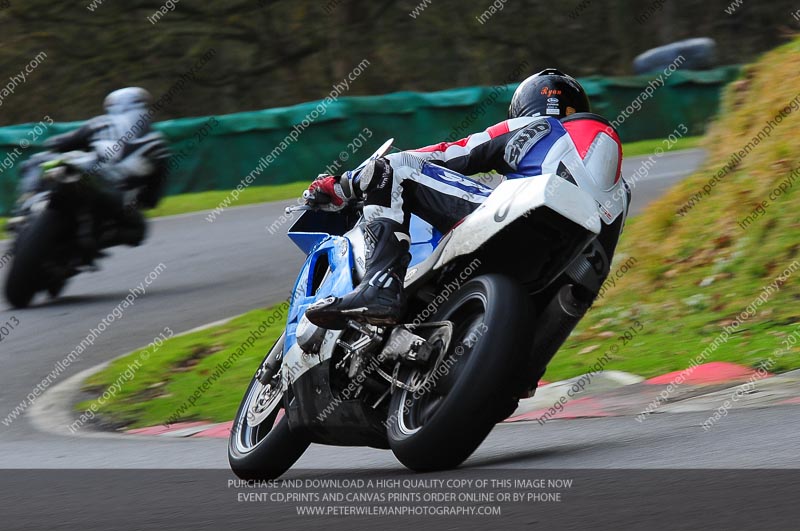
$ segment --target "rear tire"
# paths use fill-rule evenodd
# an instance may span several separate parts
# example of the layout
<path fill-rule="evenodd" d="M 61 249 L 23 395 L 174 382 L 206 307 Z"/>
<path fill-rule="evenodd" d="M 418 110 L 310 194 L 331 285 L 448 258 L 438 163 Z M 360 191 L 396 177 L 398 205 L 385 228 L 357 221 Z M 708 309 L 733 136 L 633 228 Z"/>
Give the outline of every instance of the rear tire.
<path fill-rule="evenodd" d="M 309 440 L 292 431 L 289 426 L 288 419 L 285 415 L 278 419 L 279 414 L 283 412 L 286 399 L 282 394 L 275 397 L 277 403 L 265 419 L 256 426 L 249 426 L 247 420 L 247 412 L 259 388 L 264 388 L 254 376 L 247 390 L 236 414 L 229 439 L 228 452 L 229 463 L 233 472 L 242 479 L 274 479 L 286 472 L 302 455 L 310 444 Z M 284 345 L 282 336 L 273 347 L 282 349 Z"/>
<path fill-rule="evenodd" d="M 44 209 L 18 237 L 15 247 L 14 257 L 6 279 L 5 292 L 6 298 L 10 304 L 16 308 L 23 308 L 28 306 L 36 293 L 48 285 L 49 281 L 43 273 L 43 266 L 53 253 L 64 225 L 62 217 L 57 211 Z"/>
<path fill-rule="evenodd" d="M 453 321 L 454 331 L 448 350 L 439 367 L 449 367 L 443 374 L 437 369 L 433 374 L 440 374 L 429 391 L 417 392 L 395 389 L 390 403 L 387 433 L 391 449 L 400 462 L 409 468 L 418 471 L 444 470 L 457 467 L 473 453 L 497 423 L 513 412 L 519 402 L 510 387 L 516 372 L 522 364 L 530 346 L 529 298 L 523 287 L 509 277 L 493 274 L 479 277 L 468 282 L 441 307 L 431 321 Z M 408 384 L 412 377 L 407 369 L 405 380 Z"/>

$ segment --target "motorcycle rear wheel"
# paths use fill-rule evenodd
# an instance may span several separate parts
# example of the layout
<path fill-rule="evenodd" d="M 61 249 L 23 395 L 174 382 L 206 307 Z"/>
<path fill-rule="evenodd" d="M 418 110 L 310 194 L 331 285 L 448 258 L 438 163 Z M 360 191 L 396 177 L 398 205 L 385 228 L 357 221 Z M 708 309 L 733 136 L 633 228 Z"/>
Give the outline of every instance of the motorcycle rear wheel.
<path fill-rule="evenodd" d="M 530 302 L 525 289 L 510 277 L 494 274 L 478 277 L 468 282 L 445 303 L 430 320 L 453 322 L 453 335 L 445 355 L 435 369 L 427 369 L 425 375 L 416 369 L 401 371 L 405 385 L 411 387 L 426 382 L 414 392 L 408 389 L 397 389 L 393 392 L 386 425 L 390 446 L 397 459 L 408 468 L 418 471 L 444 470 L 457 467 L 475 451 L 496 424 L 513 412 L 518 402 L 510 384 L 528 352 L 531 339 Z"/>

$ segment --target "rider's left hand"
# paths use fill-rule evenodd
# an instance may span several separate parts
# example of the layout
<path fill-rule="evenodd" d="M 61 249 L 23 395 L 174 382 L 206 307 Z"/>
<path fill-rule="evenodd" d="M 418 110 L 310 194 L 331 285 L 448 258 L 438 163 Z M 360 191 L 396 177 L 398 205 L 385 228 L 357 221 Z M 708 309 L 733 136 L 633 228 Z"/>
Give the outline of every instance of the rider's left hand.
<path fill-rule="evenodd" d="M 316 180 L 312 182 L 307 191 L 314 195 L 321 193 L 330 198 L 330 202 L 324 205 L 325 209 L 330 210 L 339 210 L 345 207 L 348 199 L 345 195 L 339 182 L 339 177 L 328 175 L 319 175 Z M 310 204 L 314 204 L 314 200 L 310 200 Z M 321 201 L 319 204 L 322 205 Z"/>

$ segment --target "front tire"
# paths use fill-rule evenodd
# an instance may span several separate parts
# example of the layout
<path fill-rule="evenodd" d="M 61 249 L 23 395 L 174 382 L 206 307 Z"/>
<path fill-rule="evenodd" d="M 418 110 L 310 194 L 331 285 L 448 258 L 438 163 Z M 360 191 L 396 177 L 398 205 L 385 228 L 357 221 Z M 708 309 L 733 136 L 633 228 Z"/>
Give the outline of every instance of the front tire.
<path fill-rule="evenodd" d="M 435 370 L 426 372 L 439 376 L 415 392 L 405 389 L 395 389 L 390 403 L 387 433 L 391 449 L 400 462 L 409 468 L 418 471 L 444 470 L 457 467 L 473 453 L 497 423 L 507 417 L 517 405 L 518 397 L 514 396 L 510 384 L 524 359 L 530 344 L 529 299 L 523 287 L 509 277 L 492 274 L 479 277 L 468 282 L 439 309 L 431 321 L 453 321 L 454 329 L 448 350 Z M 421 383 L 422 378 L 418 372 L 406 370 L 405 384 Z"/>
<path fill-rule="evenodd" d="M 311 443 L 307 439 L 292 431 L 289 426 L 287 417 L 283 415 L 286 398 L 278 388 L 273 395 L 254 376 L 247 390 L 236 414 L 229 439 L 228 452 L 229 463 L 233 472 L 242 479 L 274 479 L 286 472 L 302 455 Z M 248 424 L 247 414 L 254 402 L 264 397 L 266 392 L 267 400 L 260 412 L 264 418 L 254 425 Z M 282 336 L 271 349 L 283 349 L 284 341 Z M 279 386 L 278 373 L 271 383 Z"/>
<path fill-rule="evenodd" d="M 6 279 L 5 292 L 6 298 L 10 304 L 16 308 L 24 308 L 28 306 L 36 293 L 47 285 L 48 281 L 43 270 L 46 262 L 52 255 L 58 243 L 60 233 L 64 225 L 63 216 L 54 210 L 43 210 L 18 237 L 15 247 L 15 255 Z"/>

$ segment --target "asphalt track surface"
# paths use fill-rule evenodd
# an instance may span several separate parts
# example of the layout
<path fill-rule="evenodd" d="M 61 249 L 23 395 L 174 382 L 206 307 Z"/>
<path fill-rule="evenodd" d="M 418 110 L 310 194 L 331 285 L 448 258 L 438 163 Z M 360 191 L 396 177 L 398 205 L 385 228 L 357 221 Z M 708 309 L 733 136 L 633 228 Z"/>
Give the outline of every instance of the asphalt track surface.
<path fill-rule="evenodd" d="M 285 237 L 285 228 L 272 236 L 265 228 L 280 217 L 287 202 L 228 209 L 211 224 L 202 213 L 160 219 L 153 222 L 151 239 L 141 248 L 113 250 L 113 256 L 102 263 L 102 271 L 75 278 L 62 297 L 54 301 L 38 298 L 34 306 L 24 311 L 0 310 L 0 323 L 16 317 L 21 324 L 0 345 L 0 420 L 19 404 L 39 381 L 62 359 L 160 263 L 167 266 L 121 318 L 115 321 L 59 380 L 148 343 L 167 326 L 177 333 L 285 299 L 303 256 Z M 467 467 L 514 468 L 763 468 L 798 466 L 796 440 L 800 408 L 791 406 L 734 411 L 709 434 L 699 428 L 707 414 L 654 415 L 641 425 L 626 417 L 548 422 L 544 427 L 532 422 L 498 426 L 468 462 Z M 37 430 L 25 414 L 7 426 L 0 424 L 0 468 L 228 468 L 224 439 L 168 439 L 105 434 L 88 437 L 61 436 Z M 312 446 L 297 466 L 301 468 L 374 469 L 404 473 L 390 452 L 359 448 L 339 448 Z M 704 155 L 694 150 L 664 156 L 634 190 L 634 213 L 698 166 Z M 623 168 L 626 175 L 638 168 L 642 160 L 629 159 Z"/>

